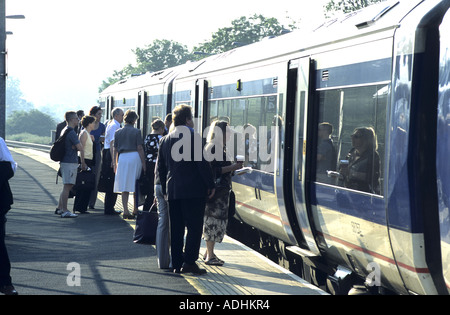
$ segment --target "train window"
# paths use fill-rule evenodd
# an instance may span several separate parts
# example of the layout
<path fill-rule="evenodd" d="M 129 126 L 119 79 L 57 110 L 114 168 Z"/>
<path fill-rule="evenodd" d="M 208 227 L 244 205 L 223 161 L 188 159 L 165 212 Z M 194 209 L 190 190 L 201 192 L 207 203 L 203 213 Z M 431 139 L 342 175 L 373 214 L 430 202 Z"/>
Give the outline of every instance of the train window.
<path fill-rule="evenodd" d="M 316 181 L 323 183 L 341 186 L 360 191 L 382 195 L 383 165 L 385 148 L 386 110 L 388 100 L 389 84 L 354 87 L 318 91 L 319 111 L 319 123 L 317 131 L 318 139 L 316 162 Z"/>
<path fill-rule="evenodd" d="M 164 120 L 165 116 L 164 115 L 164 108 L 163 104 L 164 100 L 164 95 L 148 95 L 147 98 L 147 107 L 146 111 L 148 126 L 147 125 L 147 130 L 151 130 L 151 123 L 156 119 L 160 119 Z"/>
<path fill-rule="evenodd" d="M 272 144 L 274 149 L 280 147 L 274 143 L 279 143 L 279 139 L 274 141 L 272 137 L 272 128 L 273 124 L 280 126 L 280 116 L 277 112 L 277 95 L 264 96 L 210 100 L 207 115 L 207 121 L 211 122 L 217 119 L 228 120 L 231 126 L 236 132 L 234 153 L 239 154 L 243 153 L 246 157 L 245 165 L 257 169 L 274 173 Z M 264 141 L 264 146 L 261 141 Z"/>
<path fill-rule="evenodd" d="M 172 109 L 179 105 L 184 104 L 191 105 L 192 107 L 191 92 L 190 90 L 185 90 L 183 91 L 178 91 L 173 94 L 173 100 Z"/>
<path fill-rule="evenodd" d="M 118 107 L 122 108 L 124 112 L 125 112 L 130 109 L 132 110 L 136 110 L 136 99 L 134 98 L 124 98 L 122 99 L 114 99 L 114 108 L 117 107 Z"/>

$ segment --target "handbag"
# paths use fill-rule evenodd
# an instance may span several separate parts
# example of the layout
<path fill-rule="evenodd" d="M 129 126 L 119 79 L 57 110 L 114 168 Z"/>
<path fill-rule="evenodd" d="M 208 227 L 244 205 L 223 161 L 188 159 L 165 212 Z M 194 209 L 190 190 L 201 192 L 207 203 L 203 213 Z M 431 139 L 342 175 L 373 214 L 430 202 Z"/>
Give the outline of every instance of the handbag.
<path fill-rule="evenodd" d="M 158 215 L 157 210 L 156 197 L 152 206 L 149 211 L 145 211 L 139 212 L 136 218 L 136 226 L 133 237 L 133 242 L 138 244 L 142 244 L 155 245 L 156 243 L 156 235 L 158 223 Z"/>
<path fill-rule="evenodd" d="M 106 172 L 102 171 L 100 175 L 100 176 L 97 189 L 100 192 L 105 192 L 103 193 L 111 192 L 113 191 L 115 176 L 114 172 L 112 171 Z"/>
<path fill-rule="evenodd" d="M 152 184 L 153 184 L 150 178 L 143 172 L 142 171 L 140 177 L 138 180 L 139 190 L 142 195 L 147 195 L 151 192 Z"/>
<path fill-rule="evenodd" d="M 214 202 L 218 199 L 224 197 L 225 195 L 229 195 L 230 191 L 230 188 L 228 183 L 220 177 L 215 181 L 215 192 L 214 196 L 210 199 L 208 201 L 209 203 Z"/>
<path fill-rule="evenodd" d="M 88 170 L 84 171 L 79 169 L 77 174 L 76 183 L 74 189 L 77 190 L 88 190 L 90 191 L 95 189 L 95 174 L 92 170 Z"/>

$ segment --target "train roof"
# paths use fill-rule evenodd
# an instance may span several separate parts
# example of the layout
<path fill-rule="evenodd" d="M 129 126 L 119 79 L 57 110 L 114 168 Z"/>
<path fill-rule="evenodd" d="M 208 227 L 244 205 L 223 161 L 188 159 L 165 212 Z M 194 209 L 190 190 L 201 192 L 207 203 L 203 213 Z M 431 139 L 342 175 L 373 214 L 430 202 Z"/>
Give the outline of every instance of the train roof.
<path fill-rule="evenodd" d="M 103 94 L 107 95 L 115 92 L 126 91 L 132 89 L 138 89 L 155 85 L 163 84 L 168 81 L 172 79 L 181 73 L 185 69 L 192 67 L 199 62 L 188 62 L 188 63 L 174 67 L 158 71 L 153 72 L 149 72 L 142 74 L 132 75 L 115 83 L 111 85 L 101 92 L 101 96 Z"/>
<path fill-rule="evenodd" d="M 269 39 L 265 39 L 257 43 L 234 49 L 218 55 L 209 57 L 205 63 L 190 73 L 181 73 L 180 77 L 184 75 L 189 76 L 233 67 L 276 58 L 294 54 L 299 52 L 312 50 L 321 46 L 329 45 L 351 39 L 387 30 L 391 30 L 393 35 L 395 30 L 401 23 L 405 16 L 422 2 L 431 2 L 440 3 L 436 0 L 404 0 L 402 1 L 385 1 L 357 11 L 329 19 L 309 31 L 297 30 L 284 35 Z"/>
<path fill-rule="evenodd" d="M 309 31 L 297 30 L 290 33 L 231 50 L 217 55 L 213 55 L 196 62 L 191 62 L 175 67 L 122 80 L 104 90 L 101 94 L 109 94 L 117 91 L 142 88 L 156 84 L 160 84 L 176 77 L 180 79 L 243 65 L 311 50 L 323 46 L 341 42 L 350 39 L 364 36 L 373 33 L 392 30 L 392 35 L 396 28 L 400 26 L 403 19 L 415 8 L 424 2 L 438 4 L 440 0 L 396 0 L 394 1 L 385 1 L 360 10 L 329 19 Z"/>

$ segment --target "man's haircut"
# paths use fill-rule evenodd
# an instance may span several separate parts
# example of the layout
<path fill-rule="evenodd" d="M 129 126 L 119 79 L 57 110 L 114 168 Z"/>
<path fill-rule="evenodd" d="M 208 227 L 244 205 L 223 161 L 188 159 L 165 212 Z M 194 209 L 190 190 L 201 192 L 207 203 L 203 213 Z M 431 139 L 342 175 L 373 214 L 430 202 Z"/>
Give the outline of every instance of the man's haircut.
<path fill-rule="evenodd" d="M 190 105 L 182 104 L 177 106 L 176 106 L 173 111 L 173 120 L 174 126 L 186 125 L 186 121 L 189 119 L 192 119 L 192 108 Z"/>
<path fill-rule="evenodd" d="M 115 116 L 121 114 L 119 113 L 123 113 L 123 110 L 121 108 L 117 107 L 115 108 L 111 111 L 111 115 L 113 119 Z"/>
<path fill-rule="evenodd" d="M 65 121 L 68 122 L 73 118 L 76 117 L 78 118 L 77 113 L 74 111 L 67 111 L 65 114 Z"/>

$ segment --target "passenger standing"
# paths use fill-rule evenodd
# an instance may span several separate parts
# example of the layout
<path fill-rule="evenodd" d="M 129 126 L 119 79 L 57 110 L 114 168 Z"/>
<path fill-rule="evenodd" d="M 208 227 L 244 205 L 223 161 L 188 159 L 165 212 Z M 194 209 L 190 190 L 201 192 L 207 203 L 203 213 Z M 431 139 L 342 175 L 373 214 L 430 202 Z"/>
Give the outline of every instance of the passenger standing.
<path fill-rule="evenodd" d="M 171 250 L 174 272 L 191 272 L 195 274 L 205 274 L 206 270 L 200 269 L 196 263 L 199 253 L 201 239 L 206 198 L 214 196 L 214 181 L 210 167 L 203 157 L 201 136 L 195 133 L 191 106 L 185 105 L 178 105 L 173 111 L 174 130 L 161 140 L 158 161 L 158 169 L 163 193 L 168 198 L 171 235 Z M 184 248 L 184 233 L 187 226 L 186 244 Z"/>
<path fill-rule="evenodd" d="M 134 219 L 138 211 L 138 194 L 136 190 L 136 185 L 141 173 L 141 171 L 146 172 L 146 162 L 144 156 L 142 135 L 140 130 L 133 127 L 139 117 L 134 110 L 127 110 L 124 117 L 125 125 L 124 127 L 116 131 L 114 138 L 114 152 L 115 170 L 114 193 L 121 193 L 124 212 L 123 213 L 123 219 Z M 129 193 L 134 193 L 134 205 L 133 213 L 130 215 L 128 208 Z"/>
<path fill-rule="evenodd" d="M 10 274 L 11 266 L 5 242 L 6 230 L 6 215 L 11 208 L 13 201 L 13 196 L 8 181 L 13 177 L 17 167 L 17 165 L 13 159 L 11 154 L 5 143 L 4 139 L 0 137 L 0 293 L 7 295 L 17 295 L 18 293 L 12 284 L 12 280 Z"/>
<path fill-rule="evenodd" d="M 168 113 L 165 118 L 164 125 L 165 123 L 165 131 L 163 135 L 167 135 L 169 133 L 170 127 L 172 123 L 172 113 Z"/>
<path fill-rule="evenodd" d="M 106 127 L 101 121 L 102 115 L 102 111 L 101 107 L 97 106 L 93 106 L 90 110 L 89 116 L 95 116 L 95 122 L 92 131 L 89 133 L 94 136 L 94 163 L 95 165 L 93 169 L 96 175 L 95 178 L 95 189 L 91 192 L 90 196 L 89 205 L 89 209 L 95 209 L 95 204 L 97 199 L 98 187 L 98 183 L 100 176 L 102 158 L 101 154 L 102 144 L 104 141 Z"/>
<path fill-rule="evenodd" d="M 317 161 L 316 180 L 319 182 L 332 184 L 335 180 L 333 178 L 329 177 L 327 171 L 336 171 L 336 163 L 337 158 L 336 151 L 331 137 L 333 130 L 333 126 L 329 123 L 325 122 L 319 124 L 318 129 L 318 137 L 319 139 L 317 151 Z"/>
<path fill-rule="evenodd" d="M 74 128 L 75 133 L 78 135 L 80 134 L 81 130 L 81 120 L 85 115 L 84 111 L 82 110 L 78 110 L 76 113 L 78 117 L 78 123 Z"/>
<path fill-rule="evenodd" d="M 154 192 L 157 203 L 158 211 L 158 223 L 156 237 L 156 248 L 158 265 L 160 269 L 166 269 L 170 268 L 171 262 L 169 248 L 169 217 L 167 201 L 164 197 L 159 176 L 158 168 L 155 166 L 154 175 Z M 165 133 L 166 127 L 169 131 L 171 125 L 164 124 L 162 132 Z M 159 144 L 162 137 L 158 137 L 158 141 L 157 148 L 159 152 Z M 166 115 L 166 122 L 168 117 L 170 115 Z M 157 133 L 155 129 L 156 134 L 161 132 L 160 129 Z M 147 174 L 151 173 L 147 169 Z M 154 128 L 158 127 L 155 124 Z M 155 148 L 153 146 L 153 151 Z"/>
<path fill-rule="evenodd" d="M 61 132 L 67 125 L 67 124 L 66 120 L 65 120 L 58 124 L 57 124 L 55 136 L 55 140 L 57 140 L 60 136 L 62 134 Z M 80 121 L 84 116 L 84 112 L 83 110 L 79 110 L 76 112 L 79 119 Z M 78 123 L 77 125 L 74 129 L 78 136 L 80 130 L 79 125 Z"/>
<path fill-rule="evenodd" d="M 104 182 L 102 183 L 105 188 L 104 213 L 105 215 L 109 215 L 118 214 L 114 208 L 116 201 L 118 195 L 113 192 L 114 180 L 115 176 L 114 169 L 114 135 L 116 131 L 120 128 L 123 121 L 124 114 L 122 108 L 114 108 L 111 113 L 112 117 L 113 117 L 107 125 L 105 133 L 105 140 L 102 161 L 102 177 Z"/>
<path fill-rule="evenodd" d="M 94 153 L 94 137 L 89 133 L 93 130 L 96 118 L 92 116 L 84 116 L 82 119 L 81 124 L 83 128 L 79 135 L 79 139 L 81 144 L 83 148 L 85 161 L 87 166 L 93 170 L 95 166 Z M 73 209 L 73 214 L 77 211 L 81 213 L 87 213 L 87 209 L 91 192 L 90 190 L 77 190 L 75 195 L 75 199 Z"/>
<path fill-rule="evenodd" d="M 79 119 L 76 112 L 72 111 L 68 111 L 65 115 L 67 126 L 61 132 L 63 135 L 68 128 L 68 132 L 65 141 L 65 154 L 60 163 L 60 167 L 63 181 L 63 189 L 60 195 L 58 206 L 55 212 L 57 214 L 61 214 L 61 218 L 76 218 L 77 215 L 69 211 L 67 205 L 70 191 L 76 182 L 78 164 L 77 149 L 80 153 L 81 165 L 82 170 L 86 170 L 87 166 L 84 159 L 84 153 L 83 148 L 74 130 L 74 128 L 78 125 Z"/>
<path fill-rule="evenodd" d="M 207 265 L 213 265 L 220 266 L 224 264 L 224 261 L 218 258 L 214 252 L 215 243 L 221 243 L 225 235 L 228 221 L 229 195 L 231 188 L 231 176 L 232 172 L 243 167 L 243 162 L 236 163 L 232 163 L 233 157 L 228 155 L 226 144 L 230 141 L 232 132 L 228 126 L 228 122 L 224 121 L 213 121 L 207 137 L 207 145 L 204 151 L 211 154 L 210 162 L 213 173 L 215 175 L 216 187 L 215 195 L 211 200 L 207 201 L 204 218 L 203 238 L 206 242 L 206 252 L 204 259 Z M 216 189 L 220 185 L 221 189 Z"/>
<path fill-rule="evenodd" d="M 152 122 L 152 132 L 148 135 L 146 137 L 144 141 L 144 146 L 147 169 L 146 174 L 149 183 L 149 190 L 143 193 L 147 196 L 143 207 L 143 211 L 149 211 L 154 199 L 154 187 L 155 167 L 158 155 L 159 143 L 165 130 L 165 125 L 162 120 L 157 119 Z"/>

